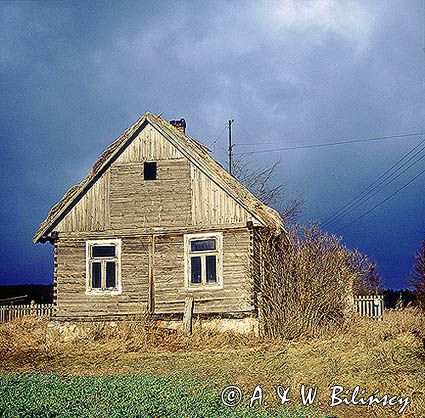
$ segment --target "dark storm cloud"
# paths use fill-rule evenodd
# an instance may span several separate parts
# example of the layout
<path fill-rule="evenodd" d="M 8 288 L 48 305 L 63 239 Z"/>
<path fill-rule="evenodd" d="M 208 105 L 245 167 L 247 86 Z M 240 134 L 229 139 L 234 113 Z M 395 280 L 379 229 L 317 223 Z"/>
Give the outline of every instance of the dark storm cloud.
<path fill-rule="evenodd" d="M 26 281 L 49 280 L 52 274 L 51 248 L 31 245 L 31 236 L 48 210 L 71 185 L 81 180 L 103 149 L 146 110 L 156 113 L 163 112 L 166 118 L 187 117 L 189 134 L 208 144 L 217 137 L 229 117 L 235 118 L 234 141 L 253 145 L 235 147 L 236 152 L 282 147 L 283 143 L 305 143 L 367 137 L 424 130 L 424 14 L 422 1 L 395 2 L 343 1 L 313 1 L 249 2 L 123 2 L 63 3 L 9 2 L 0 4 L 1 166 L 1 205 L 3 254 L 0 277 L 4 281 Z M 325 218 L 366 186 L 418 142 L 419 137 L 385 142 L 257 155 L 251 158 L 259 165 L 282 159 L 276 181 L 285 181 L 290 195 L 303 194 L 305 199 L 304 220 Z M 402 286 L 411 264 L 413 253 L 424 231 L 424 191 L 422 178 L 377 210 L 344 231 L 347 242 L 377 257 L 387 285 Z M 402 185 L 422 169 L 418 166 L 394 183 L 391 191 Z M 215 156 L 224 162 L 225 134 L 215 146 Z M 335 226 L 335 230 L 363 212 L 358 210 Z M 257 145 L 261 142 L 275 142 L 269 145 Z M 378 202 L 379 196 L 368 207 Z"/>

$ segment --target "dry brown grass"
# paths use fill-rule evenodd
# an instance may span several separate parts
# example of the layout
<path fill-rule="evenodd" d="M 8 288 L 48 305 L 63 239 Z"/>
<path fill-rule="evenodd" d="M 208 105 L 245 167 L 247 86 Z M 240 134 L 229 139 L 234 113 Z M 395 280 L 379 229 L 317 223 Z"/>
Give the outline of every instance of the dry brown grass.
<path fill-rule="evenodd" d="M 233 349 L 255 347 L 262 344 L 258 338 L 249 335 L 245 335 L 232 332 L 219 332 L 209 329 L 204 329 L 195 327 L 193 334 L 189 336 L 182 331 L 160 327 L 152 320 L 148 317 L 143 317 L 130 321 L 123 321 L 112 328 L 106 325 L 95 326 L 89 334 L 88 341 L 110 346 L 122 353 L 136 353 L 140 352 L 152 354 L 157 353 L 173 353 L 181 351 L 187 352 L 196 351 Z"/>
<path fill-rule="evenodd" d="M 46 334 L 48 319 L 40 317 L 23 317 L 5 324 L 0 324 L 0 370 L 5 367 L 9 369 L 11 368 L 23 366 L 30 364 L 38 364 L 40 360 L 47 357 Z"/>
<path fill-rule="evenodd" d="M 322 410 L 330 412 L 326 405 L 330 386 L 338 384 L 351 389 L 359 385 L 370 393 L 378 387 L 381 393 L 411 397 L 411 404 L 403 416 L 419 417 L 425 416 L 424 375 L 425 347 L 425 317 L 419 310 L 409 309 L 388 311 L 384 321 L 378 322 L 365 318 L 358 318 L 346 324 L 343 329 L 334 335 L 320 338 L 279 341 L 268 339 L 258 339 L 230 333 L 219 333 L 203 329 L 197 331 L 190 337 L 178 332 L 158 328 L 152 323 L 147 324 L 140 320 L 120 324 L 115 331 L 105 327 L 100 327 L 84 341 L 61 343 L 46 343 L 45 334 L 47 324 L 45 320 L 34 318 L 24 318 L 0 326 L 0 371 L 39 371 L 69 374 L 88 374 L 133 373 L 163 375 L 190 375 L 207 379 L 222 387 L 229 383 L 239 385 L 248 393 L 258 384 L 263 386 L 265 393 L 272 392 L 277 385 L 286 385 L 297 391 L 301 383 L 318 386 Z M 371 408 L 346 406 L 334 408 L 331 413 L 340 417 L 388 417 L 397 415 L 396 410 L 375 406 Z"/>
<path fill-rule="evenodd" d="M 44 369 L 54 370 L 56 361 L 60 362 L 65 359 L 65 367 L 70 366 L 74 362 L 79 363 L 79 358 L 96 359 L 97 364 L 99 360 L 134 354 L 150 355 L 181 352 L 194 352 L 262 347 L 267 344 L 255 337 L 231 332 L 219 332 L 207 329 L 196 328 L 191 337 L 180 331 L 160 327 L 148 317 L 141 316 L 128 321 L 116 322 L 114 327 L 101 323 L 94 323 L 89 326 L 81 339 L 63 342 L 56 339 L 48 338 L 48 319 L 39 317 L 23 317 L 4 324 L 0 324 L 0 371 L 4 371 Z"/>

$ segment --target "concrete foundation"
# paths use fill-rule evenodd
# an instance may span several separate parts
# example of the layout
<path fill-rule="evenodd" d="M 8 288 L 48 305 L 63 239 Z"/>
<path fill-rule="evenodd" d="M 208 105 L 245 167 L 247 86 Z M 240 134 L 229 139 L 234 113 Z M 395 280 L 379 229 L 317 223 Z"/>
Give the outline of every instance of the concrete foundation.
<path fill-rule="evenodd" d="M 112 335 L 119 330 L 119 327 L 132 320 L 131 319 L 109 320 L 101 320 L 97 319 L 92 321 L 70 320 L 57 320 L 53 319 L 48 323 L 47 334 L 47 340 L 51 342 L 65 342 L 77 340 L 92 339 L 96 339 L 96 335 L 105 334 Z M 258 336 L 259 332 L 259 325 L 258 318 L 253 316 L 241 318 L 193 318 L 193 332 L 204 330 L 220 332 L 232 332 L 240 334 Z M 178 331 L 182 331 L 182 319 L 172 319 L 161 318 L 153 321 L 154 325 L 159 327 Z"/>

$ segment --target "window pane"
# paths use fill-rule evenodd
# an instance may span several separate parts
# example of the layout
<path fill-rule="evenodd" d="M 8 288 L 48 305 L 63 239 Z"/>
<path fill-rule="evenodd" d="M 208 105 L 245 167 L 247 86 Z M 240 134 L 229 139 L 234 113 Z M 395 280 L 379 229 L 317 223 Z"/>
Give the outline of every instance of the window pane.
<path fill-rule="evenodd" d="M 99 262 L 92 262 L 92 288 L 101 288 L 101 263 Z"/>
<path fill-rule="evenodd" d="M 99 245 L 98 247 L 97 245 L 92 247 L 92 257 L 114 257 L 115 255 L 115 246 L 103 246 Z"/>
<path fill-rule="evenodd" d="M 144 180 L 156 180 L 157 176 L 157 163 L 155 162 L 145 162 L 144 165 Z"/>
<path fill-rule="evenodd" d="M 217 282 L 216 271 L 216 256 L 212 255 L 214 256 L 206 256 L 206 277 L 207 283 L 215 283 Z"/>
<path fill-rule="evenodd" d="M 200 284 L 201 282 L 201 257 L 191 257 L 191 283 L 194 284 Z"/>
<path fill-rule="evenodd" d="M 116 263 L 113 261 L 110 261 L 106 262 L 106 287 L 109 288 L 115 288 L 116 286 Z"/>
<path fill-rule="evenodd" d="M 216 240 L 214 239 L 205 239 L 201 240 L 191 240 L 191 251 L 206 251 L 215 250 L 216 248 Z"/>

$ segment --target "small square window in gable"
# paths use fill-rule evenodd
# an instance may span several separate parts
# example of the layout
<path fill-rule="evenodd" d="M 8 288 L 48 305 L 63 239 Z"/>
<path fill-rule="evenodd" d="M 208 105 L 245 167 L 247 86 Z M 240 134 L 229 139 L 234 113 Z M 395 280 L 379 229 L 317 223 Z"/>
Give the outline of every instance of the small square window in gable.
<path fill-rule="evenodd" d="M 156 180 L 157 178 L 157 162 L 144 162 L 144 169 L 143 174 L 144 180 Z"/>

